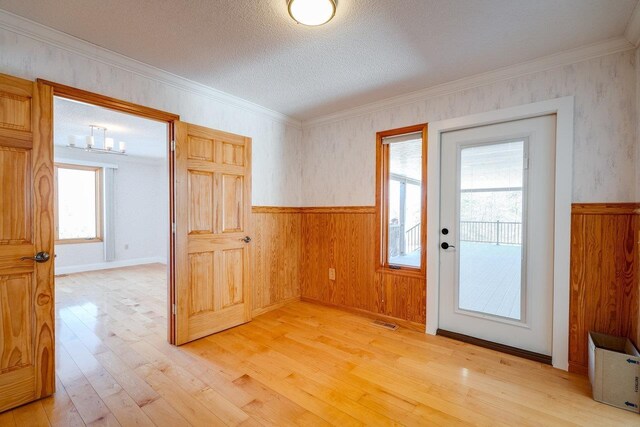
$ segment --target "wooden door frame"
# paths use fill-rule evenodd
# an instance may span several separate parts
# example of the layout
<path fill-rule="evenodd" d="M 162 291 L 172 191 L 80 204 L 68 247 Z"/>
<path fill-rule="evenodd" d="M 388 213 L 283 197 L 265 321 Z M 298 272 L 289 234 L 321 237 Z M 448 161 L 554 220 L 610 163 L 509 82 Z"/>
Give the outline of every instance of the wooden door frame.
<path fill-rule="evenodd" d="M 53 96 L 81 102 L 116 111 L 152 120 L 163 122 L 167 124 L 167 148 L 169 191 L 169 223 L 167 224 L 169 237 L 169 242 L 167 278 L 167 338 L 170 344 L 175 344 L 175 314 L 172 309 L 175 302 L 175 236 L 172 230 L 172 225 L 175 221 L 175 161 L 172 144 L 175 138 L 175 122 L 180 120 L 179 115 L 155 109 L 126 101 L 60 84 L 42 79 L 37 79 L 38 83 L 52 87 Z M 53 146 L 53 137 L 50 142 Z M 52 121 L 56 118 L 54 113 Z"/>

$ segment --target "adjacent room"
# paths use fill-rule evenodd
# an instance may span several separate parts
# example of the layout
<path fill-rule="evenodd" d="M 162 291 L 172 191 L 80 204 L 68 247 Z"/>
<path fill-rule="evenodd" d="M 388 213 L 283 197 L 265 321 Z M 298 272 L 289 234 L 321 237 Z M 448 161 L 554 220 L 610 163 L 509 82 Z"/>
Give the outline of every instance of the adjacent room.
<path fill-rule="evenodd" d="M 640 0 L 352 0 L 70 1 L 0 0 L 0 426 L 423 425 L 640 425 L 640 172 Z"/>

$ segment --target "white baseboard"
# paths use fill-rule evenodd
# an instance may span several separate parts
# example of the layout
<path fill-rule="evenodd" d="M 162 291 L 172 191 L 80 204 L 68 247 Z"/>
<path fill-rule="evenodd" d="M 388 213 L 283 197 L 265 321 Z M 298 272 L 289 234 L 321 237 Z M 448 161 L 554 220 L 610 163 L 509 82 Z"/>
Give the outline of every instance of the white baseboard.
<path fill-rule="evenodd" d="M 140 258 L 125 260 L 119 260 L 115 261 L 80 265 L 73 266 L 55 267 L 55 274 L 58 275 L 76 273 L 90 271 L 101 270 L 140 265 L 156 263 L 166 264 L 167 260 L 163 257 L 150 257 L 146 258 Z"/>

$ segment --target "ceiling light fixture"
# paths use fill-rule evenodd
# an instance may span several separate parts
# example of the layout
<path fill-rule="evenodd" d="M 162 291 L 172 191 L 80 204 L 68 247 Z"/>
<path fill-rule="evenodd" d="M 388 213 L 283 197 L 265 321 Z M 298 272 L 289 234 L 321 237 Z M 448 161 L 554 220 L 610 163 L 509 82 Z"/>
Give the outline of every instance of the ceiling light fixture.
<path fill-rule="evenodd" d="M 291 17 L 298 23 L 309 26 L 318 26 L 326 23 L 334 17 L 337 5 L 337 0 L 288 0 L 288 10 Z"/>
<path fill-rule="evenodd" d="M 76 145 L 77 137 L 73 135 L 69 136 L 69 139 L 67 147 L 80 149 L 91 152 L 126 155 L 126 144 L 123 140 L 119 142 L 119 150 L 115 151 L 114 147 L 115 143 L 114 139 L 106 136 L 107 128 L 90 124 L 90 135 L 84 137 L 86 146 L 82 147 Z M 96 148 L 95 143 L 94 130 L 101 131 L 103 132 L 103 148 Z"/>

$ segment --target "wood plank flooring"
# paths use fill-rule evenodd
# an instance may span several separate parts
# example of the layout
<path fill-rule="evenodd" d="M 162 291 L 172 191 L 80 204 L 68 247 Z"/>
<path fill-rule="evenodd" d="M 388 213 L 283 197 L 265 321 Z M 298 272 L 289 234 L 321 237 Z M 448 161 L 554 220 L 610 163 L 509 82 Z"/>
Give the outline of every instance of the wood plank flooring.
<path fill-rule="evenodd" d="M 482 425 L 486 426 L 567 425 L 640 425 L 640 416 L 595 402 L 591 399 L 588 379 L 532 362 L 440 337 L 434 337 L 403 329 L 391 331 L 371 325 L 371 320 L 327 307 L 298 302 L 260 316 L 249 323 L 181 347 L 166 344 L 166 295 L 164 266 L 153 265 L 71 275 L 57 278 L 57 393 L 52 397 L 0 414 L 0 426 L 120 426 L 310 425 Z"/>

